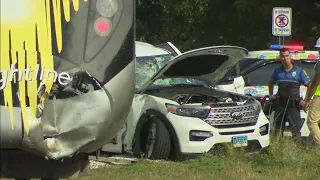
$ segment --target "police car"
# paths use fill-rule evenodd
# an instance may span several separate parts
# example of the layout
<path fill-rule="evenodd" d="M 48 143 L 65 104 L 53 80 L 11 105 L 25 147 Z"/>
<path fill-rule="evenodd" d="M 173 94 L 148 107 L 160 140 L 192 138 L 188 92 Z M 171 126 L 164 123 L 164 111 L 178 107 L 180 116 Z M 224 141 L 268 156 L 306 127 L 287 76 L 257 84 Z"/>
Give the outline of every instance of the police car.
<path fill-rule="evenodd" d="M 233 74 L 233 76 L 243 76 L 245 83 L 244 92 L 246 95 L 255 96 L 261 103 L 263 105 L 269 93 L 268 88 L 268 84 L 273 70 L 281 64 L 279 49 L 284 48 L 290 49 L 292 57 L 293 63 L 298 66 L 305 70 L 308 76 L 312 79 L 314 75 L 314 67 L 318 60 L 319 61 L 319 51 L 311 51 L 303 50 L 303 46 L 295 45 L 279 46 L 281 45 L 272 45 L 270 50 L 266 50 L 254 51 L 249 52 L 247 56 L 240 61 L 237 65 L 230 70 L 229 74 Z M 301 136 L 309 136 L 309 130 L 306 123 L 307 114 L 303 111 L 301 111 L 301 118 L 305 121 L 301 129 Z M 305 96 L 307 88 L 305 86 L 301 86 L 300 90 L 301 98 Z M 272 109 L 266 109 L 265 114 L 270 116 L 270 121 L 272 121 Z M 274 88 L 274 93 L 278 92 L 277 85 Z"/>

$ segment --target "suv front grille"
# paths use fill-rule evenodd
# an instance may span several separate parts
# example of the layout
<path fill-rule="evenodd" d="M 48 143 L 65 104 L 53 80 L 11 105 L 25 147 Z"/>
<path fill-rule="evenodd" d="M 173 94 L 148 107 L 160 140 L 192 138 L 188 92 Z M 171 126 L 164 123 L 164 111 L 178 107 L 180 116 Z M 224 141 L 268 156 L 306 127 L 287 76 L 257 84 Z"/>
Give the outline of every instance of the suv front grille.
<path fill-rule="evenodd" d="M 246 124 L 255 125 L 258 119 L 259 114 L 255 112 L 254 108 L 250 105 L 240 105 L 242 106 L 220 107 L 212 108 L 209 115 L 207 119 L 204 119 L 204 121 L 214 127 L 217 126 L 221 127 L 222 126 L 238 125 L 242 125 Z M 242 114 L 242 118 L 240 119 L 235 119 L 231 117 L 231 113 L 233 113 L 234 112 L 241 112 Z"/>

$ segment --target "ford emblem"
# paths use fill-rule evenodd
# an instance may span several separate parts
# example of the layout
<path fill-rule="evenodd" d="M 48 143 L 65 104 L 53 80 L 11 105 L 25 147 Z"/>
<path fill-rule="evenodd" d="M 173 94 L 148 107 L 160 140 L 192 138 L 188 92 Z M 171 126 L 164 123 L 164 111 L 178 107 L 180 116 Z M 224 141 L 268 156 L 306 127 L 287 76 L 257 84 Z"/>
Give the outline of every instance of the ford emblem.
<path fill-rule="evenodd" d="M 231 118 L 238 120 L 240 120 L 243 116 L 242 112 L 232 112 L 231 114 Z"/>

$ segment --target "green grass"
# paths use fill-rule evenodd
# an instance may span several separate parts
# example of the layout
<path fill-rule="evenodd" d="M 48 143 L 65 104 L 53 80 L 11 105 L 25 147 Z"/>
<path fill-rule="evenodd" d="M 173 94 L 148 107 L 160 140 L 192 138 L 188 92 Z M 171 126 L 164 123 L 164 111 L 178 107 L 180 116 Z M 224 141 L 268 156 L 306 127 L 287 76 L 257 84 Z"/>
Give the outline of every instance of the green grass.
<path fill-rule="evenodd" d="M 136 180 L 146 179 L 155 180 L 171 180 L 181 179 L 185 180 L 192 179 L 224 179 L 222 180 L 245 179 L 261 180 L 268 179 L 278 180 L 291 179 L 308 179 L 306 180 L 320 179 L 320 150 L 307 145 L 303 146 L 298 146 L 289 139 L 281 139 L 277 141 L 273 140 L 267 151 L 261 154 L 246 156 L 245 152 L 228 148 L 227 153 L 223 155 L 215 155 L 208 153 L 197 159 L 192 159 L 181 162 L 170 162 L 166 161 L 156 162 L 151 162 L 143 159 L 139 160 L 138 164 L 132 165 L 110 166 L 95 170 L 90 170 L 89 175 L 79 179 L 86 180 L 106 179 L 121 180 L 125 179 Z"/>

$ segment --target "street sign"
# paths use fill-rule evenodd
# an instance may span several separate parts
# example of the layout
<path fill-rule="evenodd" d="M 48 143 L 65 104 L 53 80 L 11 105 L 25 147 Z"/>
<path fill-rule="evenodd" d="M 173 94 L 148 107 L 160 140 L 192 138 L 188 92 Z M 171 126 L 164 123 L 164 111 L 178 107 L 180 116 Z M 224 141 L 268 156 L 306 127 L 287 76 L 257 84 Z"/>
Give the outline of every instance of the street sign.
<path fill-rule="evenodd" d="M 273 7 L 272 22 L 272 34 L 275 36 L 290 36 L 291 34 L 292 16 L 292 9 L 288 7 L 275 7 L 274 9 Z"/>

